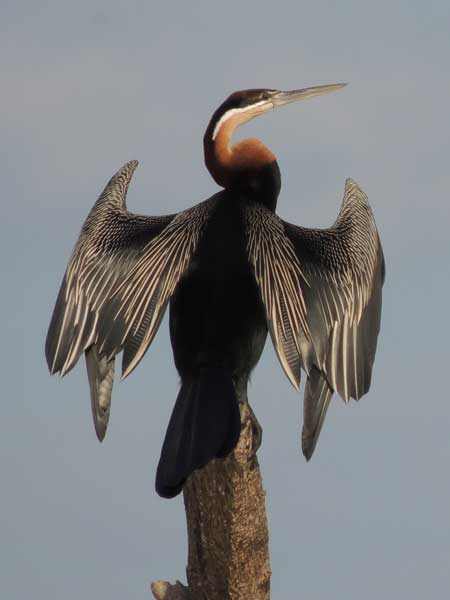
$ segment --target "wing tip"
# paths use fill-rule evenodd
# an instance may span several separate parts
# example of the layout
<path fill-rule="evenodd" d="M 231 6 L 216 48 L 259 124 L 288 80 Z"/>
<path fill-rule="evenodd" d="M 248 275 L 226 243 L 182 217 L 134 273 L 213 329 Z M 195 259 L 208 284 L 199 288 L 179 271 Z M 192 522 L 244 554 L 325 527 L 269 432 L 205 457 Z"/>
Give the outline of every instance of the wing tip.
<path fill-rule="evenodd" d="M 130 183 L 132 177 L 138 165 L 138 160 L 132 160 L 127 162 L 118 169 L 112 176 L 106 185 L 100 197 L 101 198 L 108 196 L 112 189 L 119 185 L 119 190 L 122 186 L 122 202 L 124 202 L 128 187 Z"/>
<path fill-rule="evenodd" d="M 141 359 L 143 356 L 138 357 L 137 358 L 135 354 L 129 362 L 125 362 L 124 355 L 122 358 L 122 371 L 120 376 L 120 380 L 121 382 L 125 380 L 133 371 L 139 363 Z"/>
<path fill-rule="evenodd" d="M 45 347 L 44 351 L 46 362 L 51 376 L 59 372 L 62 369 L 61 358 L 58 362 L 58 345 L 55 336 L 54 317 L 53 315 L 47 334 L 45 342 Z M 56 310 L 57 303 L 54 309 Z"/>
<path fill-rule="evenodd" d="M 315 440 L 308 436 L 308 438 L 304 438 L 302 434 L 302 452 L 305 459 L 307 463 L 309 463 L 313 455 L 315 448 Z"/>
<path fill-rule="evenodd" d="M 295 389 L 295 390 L 299 392 L 300 390 L 300 378 L 295 378 L 290 376 L 288 372 L 288 376 L 289 380 Z"/>
<path fill-rule="evenodd" d="M 347 177 L 345 180 L 345 188 L 347 189 L 351 188 L 355 188 L 359 191 L 364 193 L 362 189 L 360 184 L 354 179 L 351 177 Z"/>
<path fill-rule="evenodd" d="M 124 164 L 126 165 L 124 165 L 122 168 L 123 169 L 129 169 L 133 173 L 137 167 L 139 163 L 138 160 L 134 159 L 133 159 Z"/>
<path fill-rule="evenodd" d="M 51 355 L 51 353 L 47 350 L 47 346 L 45 350 L 45 355 L 47 367 L 49 372 L 51 376 L 55 375 L 58 371 L 58 369 L 56 369 L 55 361 L 55 357 Z"/>
<path fill-rule="evenodd" d="M 368 203 L 368 196 L 362 188 L 360 184 L 352 178 L 349 177 L 345 180 L 344 199 L 345 202 L 345 199 L 354 197 L 356 195 L 359 200 Z"/>
<path fill-rule="evenodd" d="M 99 420 L 94 420 L 94 422 L 95 432 L 98 440 L 101 444 L 103 442 L 106 434 L 107 428 L 107 423 L 106 425 L 102 422 L 97 421 Z"/>
<path fill-rule="evenodd" d="M 138 165 L 139 164 L 137 160 L 132 160 L 127 162 L 113 175 L 112 180 L 113 181 L 122 176 L 125 176 L 127 184 L 129 183 Z"/>
<path fill-rule="evenodd" d="M 45 353 L 48 370 L 51 376 L 58 374 L 62 378 L 73 368 L 74 364 L 61 363 L 61 360 L 58 361 L 58 356 Z"/>

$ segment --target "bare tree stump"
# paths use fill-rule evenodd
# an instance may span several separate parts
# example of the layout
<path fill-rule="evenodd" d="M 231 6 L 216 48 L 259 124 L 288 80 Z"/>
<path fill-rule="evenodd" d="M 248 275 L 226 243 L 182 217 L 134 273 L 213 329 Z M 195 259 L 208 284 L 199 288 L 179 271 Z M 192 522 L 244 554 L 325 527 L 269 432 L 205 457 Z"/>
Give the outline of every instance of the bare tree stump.
<path fill-rule="evenodd" d="M 174 585 L 159 581 L 152 584 L 153 595 L 159 600 L 270 600 L 270 574 L 267 519 L 265 509 L 265 498 L 259 466 L 255 453 L 255 423 L 253 415 L 246 401 L 241 403 L 241 435 L 238 445 L 232 454 L 223 460 L 213 460 L 204 468 L 193 473 L 186 482 L 183 490 L 187 521 L 188 539 L 188 559 L 187 572 L 188 588 L 178 582 Z"/>

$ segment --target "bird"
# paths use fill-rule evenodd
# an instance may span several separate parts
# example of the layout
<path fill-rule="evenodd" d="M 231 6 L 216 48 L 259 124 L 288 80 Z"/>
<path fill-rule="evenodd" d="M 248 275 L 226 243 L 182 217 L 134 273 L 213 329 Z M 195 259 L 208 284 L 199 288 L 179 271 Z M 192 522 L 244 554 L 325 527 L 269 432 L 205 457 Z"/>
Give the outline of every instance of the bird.
<path fill-rule="evenodd" d="M 303 408 L 302 451 L 308 462 L 314 452 L 333 393 L 337 393 L 345 402 L 360 398 L 369 391 L 380 325 L 385 265 L 380 239 L 367 196 L 355 181 L 347 178 L 342 205 L 334 224 L 325 229 L 308 229 L 285 221 L 275 213 L 282 179 L 276 157 L 260 140 L 253 138 L 234 143 L 232 137 L 236 129 L 253 118 L 290 103 L 335 91 L 347 84 L 340 83 L 285 91 L 262 88 L 233 92 L 214 112 L 203 138 L 205 165 L 220 189 L 208 199 L 173 215 L 144 216 L 128 212 L 126 194 L 138 161 L 127 162 L 109 181 L 84 223 L 65 272 L 47 334 L 45 350 L 50 373 L 68 374 L 84 352 L 86 363 L 94 425 L 98 440 L 103 441 L 109 421 L 116 355 L 122 352 L 122 379 L 128 376 L 143 358 L 169 305 L 169 328 L 175 366 L 180 376 L 180 388 L 167 428 L 156 473 L 156 492 L 167 499 L 179 495 L 189 475 L 214 459 L 227 457 L 237 445 L 241 433 L 240 406 L 247 401 L 247 383 L 259 360 L 269 333 L 280 364 L 290 382 L 298 391 L 302 372 L 306 378 Z"/>

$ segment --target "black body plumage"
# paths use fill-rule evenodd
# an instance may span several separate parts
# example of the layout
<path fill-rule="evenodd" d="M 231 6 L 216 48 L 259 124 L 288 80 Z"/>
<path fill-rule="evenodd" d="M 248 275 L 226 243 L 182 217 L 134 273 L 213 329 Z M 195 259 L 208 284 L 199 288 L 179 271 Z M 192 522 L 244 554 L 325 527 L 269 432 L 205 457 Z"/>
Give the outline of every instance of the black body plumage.
<path fill-rule="evenodd" d="M 204 137 L 207 165 L 214 177 L 227 188 L 207 200 L 174 216 L 144 217 L 128 213 L 125 202 L 127 188 L 137 163 L 127 163 L 110 181 L 85 222 L 71 258 L 57 299 L 46 342 L 46 355 L 51 373 L 67 373 L 85 352 L 90 388 L 93 418 L 98 438 L 102 441 L 108 424 L 116 354 L 123 351 L 122 376 L 127 376 L 140 361 L 156 333 L 167 306 L 170 301 L 170 332 L 175 364 L 181 378 L 181 385 L 164 441 L 156 479 L 157 493 L 168 498 L 178 494 L 190 473 L 216 457 L 224 457 L 236 446 L 240 431 L 239 403 L 246 401 L 247 382 L 262 353 L 268 330 L 286 375 L 297 388 L 302 368 L 307 374 L 302 445 L 307 460 L 312 456 L 333 391 L 339 393 L 344 400 L 361 397 L 369 389 L 381 314 L 381 289 L 384 278 L 384 261 L 373 217 L 365 195 L 353 181 L 347 180 L 342 209 L 334 226 L 325 230 L 304 229 L 283 221 L 274 213 L 280 187 L 279 168 L 271 153 L 259 143 L 240 146 L 239 162 L 217 133 L 219 127 L 228 127 L 231 120 L 248 120 L 246 105 L 262 107 L 264 90 L 242 92 L 238 104 L 233 94 L 215 114 Z"/>

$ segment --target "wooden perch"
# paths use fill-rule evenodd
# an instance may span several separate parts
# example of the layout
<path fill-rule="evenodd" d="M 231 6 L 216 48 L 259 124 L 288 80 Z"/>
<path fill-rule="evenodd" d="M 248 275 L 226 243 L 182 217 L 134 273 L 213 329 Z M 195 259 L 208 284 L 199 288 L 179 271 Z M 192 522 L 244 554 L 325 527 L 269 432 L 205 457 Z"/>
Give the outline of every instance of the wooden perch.
<path fill-rule="evenodd" d="M 255 432 L 257 424 L 244 395 L 245 401 L 241 403 L 241 435 L 238 445 L 232 454 L 223 460 L 213 460 L 204 468 L 193 473 L 186 482 L 183 490 L 187 521 L 188 543 L 187 588 L 178 582 L 174 585 L 162 581 L 152 582 L 152 593 L 157 600 L 270 600 L 270 574 L 267 519 L 265 509 L 265 498 L 259 466 L 255 453 L 256 437 Z"/>

